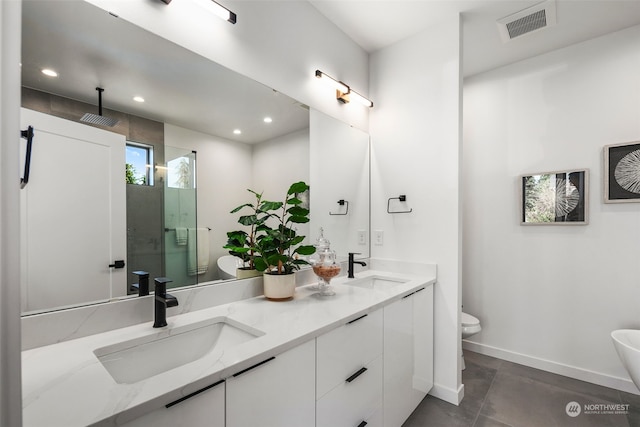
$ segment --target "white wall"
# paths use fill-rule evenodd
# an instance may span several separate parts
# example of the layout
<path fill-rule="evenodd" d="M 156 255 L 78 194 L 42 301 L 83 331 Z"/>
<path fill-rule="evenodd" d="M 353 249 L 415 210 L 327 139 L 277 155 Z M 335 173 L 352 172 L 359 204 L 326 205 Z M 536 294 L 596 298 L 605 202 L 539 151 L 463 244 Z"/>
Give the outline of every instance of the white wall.
<path fill-rule="evenodd" d="M 197 277 L 200 283 L 213 280 L 218 278 L 216 263 L 217 258 L 228 253 L 223 247 L 227 241 L 226 231 L 237 230 L 240 226 L 237 222 L 238 216 L 229 214 L 231 210 L 248 201 L 246 188 L 251 188 L 253 175 L 252 168 L 252 149 L 250 145 L 245 144 L 167 124 L 165 124 L 165 144 L 169 146 L 178 147 L 197 151 L 197 219 L 198 227 L 209 227 L 213 229 L 209 232 L 210 255 L 209 268 L 206 273 Z"/>
<path fill-rule="evenodd" d="M 137 0 L 85 0 L 94 5 L 115 13 L 120 17 L 189 49 L 224 66 L 260 82 L 325 113 L 366 130 L 368 126 L 368 109 L 342 105 L 336 102 L 335 91 L 322 84 L 314 75 L 316 68 L 364 92 L 368 86 L 368 54 L 316 10 L 311 4 L 305 1 L 269 1 L 227 0 L 224 4 L 238 15 L 237 24 L 233 25 L 205 11 L 195 3 L 185 0 L 171 2 L 168 6 L 161 1 Z"/>
<path fill-rule="evenodd" d="M 287 192 L 292 183 L 303 181 L 310 185 L 309 165 L 310 161 L 310 154 L 309 149 L 310 143 L 309 128 L 266 141 L 252 146 L 252 164 L 253 176 L 251 189 L 259 193 L 263 193 L 263 200 L 278 201 L 284 201 Z M 296 234 L 306 236 L 305 244 L 312 244 L 315 240 L 310 233 L 309 224 L 296 224 Z"/>
<path fill-rule="evenodd" d="M 251 187 L 254 191 L 263 192 L 263 200 L 283 201 L 287 191 L 294 182 L 303 181 L 309 184 L 309 163 L 310 159 L 309 148 L 309 129 L 307 128 L 261 143 L 252 145 L 252 163 L 253 177 Z"/>
<path fill-rule="evenodd" d="M 0 220 L 0 426 L 20 426 L 22 417 L 21 357 L 20 298 L 20 245 L 19 194 L 18 177 L 22 175 L 19 169 L 19 138 L 20 76 L 20 44 L 15 41 L 20 40 L 21 30 L 21 1 L 0 1 L 0 142 Z"/>
<path fill-rule="evenodd" d="M 640 204 L 603 204 L 603 145 L 640 140 L 640 26 L 628 29 L 476 76 L 464 81 L 464 147 L 463 178 L 465 219 L 464 226 L 463 302 L 465 311 L 477 316 L 482 324 L 483 332 L 470 338 L 469 348 L 581 379 L 632 391 L 626 372 L 617 358 L 609 333 L 617 328 L 640 328 L 639 308 L 640 304 Z M 590 168 L 589 226 L 520 226 L 518 175 L 574 168 Z"/>
<path fill-rule="evenodd" d="M 459 362 L 460 343 L 459 320 L 460 299 L 459 295 L 460 277 L 459 163 L 460 135 L 460 25 L 458 16 L 453 16 L 439 25 L 373 54 L 371 58 L 371 95 L 377 104 L 371 113 L 372 168 L 372 230 L 384 230 L 384 245 L 372 245 L 372 257 L 438 264 L 438 283 L 435 289 L 435 386 L 431 394 L 457 404 L 462 395 Z M 392 209 L 413 208 L 412 213 L 387 215 L 387 198 L 407 195 L 406 206 L 392 205 Z"/>

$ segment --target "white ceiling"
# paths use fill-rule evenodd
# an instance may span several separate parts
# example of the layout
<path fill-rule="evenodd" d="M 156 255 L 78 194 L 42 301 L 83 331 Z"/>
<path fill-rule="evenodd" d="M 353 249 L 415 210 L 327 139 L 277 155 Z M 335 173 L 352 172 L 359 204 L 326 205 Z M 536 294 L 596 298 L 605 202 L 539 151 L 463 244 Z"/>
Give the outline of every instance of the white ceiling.
<path fill-rule="evenodd" d="M 454 14 L 461 13 L 463 20 L 463 67 L 465 76 L 469 76 L 625 28 L 640 24 L 640 0 L 556 0 L 557 25 L 523 36 L 503 44 L 497 29 L 497 20 L 542 2 L 542 0 L 407 0 L 309 0 L 311 4 L 363 48 L 371 53 L 419 32 Z"/>
<path fill-rule="evenodd" d="M 230 70 L 177 45 L 141 29 L 86 2 L 80 1 L 24 0 L 23 4 L 22 47 L 22 84 L 27 87 L 96 105 L 98 97 L 96 86 L 104 87 L 103 108 L 120 111 L 245 143 L 263 142 L 308 127 L 309 119 L 308 108 L 291 98 Z M 52 79 L 41 74 L 41 68 L 54 68 L 60 76 Z M 142 104 L 132 101 L 137 94 L 146 99 Z M 268 115 L 273 121 L 267 125 L 263 119 Z M 98 114 L 97 106 L 86 112 Z M 235 128 L 242 130 L 240 135 L 232 134 Z"/>

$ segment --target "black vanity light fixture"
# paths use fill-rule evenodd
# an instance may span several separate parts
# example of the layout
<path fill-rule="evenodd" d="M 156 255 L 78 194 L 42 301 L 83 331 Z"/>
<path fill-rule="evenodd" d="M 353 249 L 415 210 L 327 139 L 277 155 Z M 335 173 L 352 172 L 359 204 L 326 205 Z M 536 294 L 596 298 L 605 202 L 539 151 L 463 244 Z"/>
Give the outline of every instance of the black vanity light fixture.
<path fill-rule="evenodd" d="M 336 91 L 336 96 L 337 100 L 343 103 L 348 103 L 352 100 L 356 101 L 368 107 L 373 107 L 373 102 L 362 95 L 353 90 L 345 83 L 337 80 L 323 72 L 319 70 L 315 70 L 315 76 L 331 85 Z"/>
<path fill-rule="evenodd" d="M 196 2 L 204 6 L 218 16 L 223 19 L 235 25 L 237 21 L 237 16 L 235 13 L 213 0 L 196 0 Z M 173 0 L 162 0 L 164 3 L 168 4 Z"/>
<path fill-rule="evenodd" d="M 351 99 L 352 100 L 358 102 L 367 107 L 373 107 L 373 102 L 367 98 L 351 89 L 349 94 Z"/>

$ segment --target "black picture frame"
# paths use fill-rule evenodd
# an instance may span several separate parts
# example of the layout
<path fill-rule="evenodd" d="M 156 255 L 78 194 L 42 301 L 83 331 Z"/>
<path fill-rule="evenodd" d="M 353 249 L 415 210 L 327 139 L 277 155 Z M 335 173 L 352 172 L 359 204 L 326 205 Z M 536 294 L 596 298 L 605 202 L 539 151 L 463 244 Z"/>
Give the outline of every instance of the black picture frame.
<path fill-rule="evenodd" d="M 640 202 L 640 141 L 608 145 L 604 147 L 604 189 L 603 193 L 604 203 L 621 203 Z"/>

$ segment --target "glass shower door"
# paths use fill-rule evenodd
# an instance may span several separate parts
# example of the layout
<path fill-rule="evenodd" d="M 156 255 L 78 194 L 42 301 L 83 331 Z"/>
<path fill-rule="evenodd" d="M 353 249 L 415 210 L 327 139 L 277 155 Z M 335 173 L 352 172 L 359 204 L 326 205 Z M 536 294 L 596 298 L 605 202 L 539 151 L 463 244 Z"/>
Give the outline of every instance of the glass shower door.
<path fill-rule="evenodd" d="M 180 148 L 165 146 L 165 167 L 164 192 L 165 270 L 165 276 L 174 281 L 166 287 L 171 288 L 182 286 L 194 285 L 198 283 L 198 273 L 207 268 L 208 254 L 199 253 L 198 246 L 198 235 L 202 233 L 197 228 L 196 157 L 196 152 Z"/>

